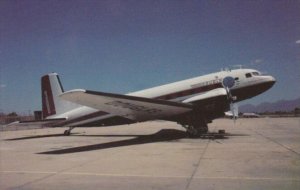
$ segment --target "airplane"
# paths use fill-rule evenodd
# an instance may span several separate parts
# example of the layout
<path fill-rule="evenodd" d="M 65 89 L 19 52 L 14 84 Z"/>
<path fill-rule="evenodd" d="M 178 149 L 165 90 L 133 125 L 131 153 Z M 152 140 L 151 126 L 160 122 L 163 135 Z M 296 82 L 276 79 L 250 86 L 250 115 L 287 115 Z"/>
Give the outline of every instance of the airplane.
<path fill-rule="evenodd" d="M 243 116 L 245 118 L 258 118 L 261 116 L 259 114 L 253 113 L 243 113 L 242 117 Z"/>
<path fill-rule="evenodd" d="M 187 133 L 191 137 L 198 137 L 208 132 L 208 124 L 217 118 L 223 117 L 225 112 L 229 110 L 232 104 L 259 95 L 272 87 L 276 81 L 275 78 L 269 75 L 263 75 L 258 70 L 241 68 L 237 69 L 228 69 L 213 73 L 155 87 L 122 95 L 118 94 L 81 89 L 76 89 L 68 91 L 64 91 L 58 73 L 51 73 L 41 77 L 42 109 L 43 120 L 18 122 L 20 124 L 41 124 L 48 127 L 69 127 L 64 131 L 64 135 L 70 135 L 71 131 L 76 127 L 109 126 L 129 124 L 154 120 L 164 120 L 176 122 L 184 127 Z"/>

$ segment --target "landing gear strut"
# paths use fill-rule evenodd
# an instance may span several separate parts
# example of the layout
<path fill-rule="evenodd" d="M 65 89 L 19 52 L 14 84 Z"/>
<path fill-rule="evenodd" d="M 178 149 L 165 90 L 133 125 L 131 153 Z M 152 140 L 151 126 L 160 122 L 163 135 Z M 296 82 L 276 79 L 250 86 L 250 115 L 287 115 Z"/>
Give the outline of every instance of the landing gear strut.
<path fill-rule="evenodd" d="M 75 128 L 76 127 L 70 127 L 69 129 L 64 131 L 64 135 L 67 136 L 69 136 L 71 134 L 71 130 Z"/>
<path fill-rule="evenodd" d="M 194 113 L 186 115 L 185 117 L 181 118 L 178 123 L 182 125 L 186 130 L 187 135 L 191 138 L 196 138 L 200 137 L 208 132 L 208 128 L 207 123 L 211 122 L 210 121 L 202 112 L 196 110 Z"/>
<path fill-rule="evenodd" d="M 208 128 L 207 124 L 208 122 L 206 118 L 203 114 L 195 112 L 197 113 L 189 115 L 179 122 L 186 130 L 187 134 L 190 138 L 195 138 L 200 137 L 208 132 Z"/>

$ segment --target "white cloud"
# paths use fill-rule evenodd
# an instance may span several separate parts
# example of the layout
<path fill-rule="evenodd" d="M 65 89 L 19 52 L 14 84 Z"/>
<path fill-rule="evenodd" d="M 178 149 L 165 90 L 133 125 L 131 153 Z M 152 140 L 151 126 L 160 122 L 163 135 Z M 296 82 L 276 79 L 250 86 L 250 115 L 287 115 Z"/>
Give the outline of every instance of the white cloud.
<path fill-rule="evenodd" d="M 300 44 L 300 40 L 296 40 L 298 41 L 295 41 L 296 44 Z"/>
<path fill-rule="evenodd" d="M 254 65 L 257 64 L 262 64 L 263 62 L 263 60 L 261 59 L 257 59 L 253 61 L 250 63 Z"/>

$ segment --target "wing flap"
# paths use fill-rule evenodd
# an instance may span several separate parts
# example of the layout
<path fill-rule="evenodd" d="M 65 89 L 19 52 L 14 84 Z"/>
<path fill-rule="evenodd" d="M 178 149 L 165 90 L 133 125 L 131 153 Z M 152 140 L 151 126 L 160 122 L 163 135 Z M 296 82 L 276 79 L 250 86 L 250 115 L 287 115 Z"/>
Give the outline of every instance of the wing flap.
<path fill-rule="evenodd" d="M 180 103 L 162 100 L 158 100 L 147 98 L 132 96 L 109 93 L 99 92 L 79 89 L 66 92 L 60 95 L 61 98 L 75 103 L 101 110 L 117 115 L 127 118 L 139 121 L 154 119 L 161 119 L 167 117 L 172 116 L 190 111 L 193 109 L 192 105 L 185 103 Z"/>
<path fill-rule="evenodd" d="M 206 92 L 192 97 L 184 100 L 183 103 L 196 103 L 198 104 L 202 102 L 207 102 L 207 101 L 212 99 L 216 99 L 220 97 L 227 97 L 227 93 L 225 89 L 223 88 L 217 88 Z"/>

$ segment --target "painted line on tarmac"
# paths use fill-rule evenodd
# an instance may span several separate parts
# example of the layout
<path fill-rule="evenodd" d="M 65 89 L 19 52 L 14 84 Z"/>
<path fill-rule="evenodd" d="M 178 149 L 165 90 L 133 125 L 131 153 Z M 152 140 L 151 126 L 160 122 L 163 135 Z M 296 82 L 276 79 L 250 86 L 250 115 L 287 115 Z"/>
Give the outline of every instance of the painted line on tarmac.
<path fill-rule="evenodd" d="M 45 171 L 0 171 L 0 174 L 7 174 L 11 173 L 16 174 L 50 174 L 65 175 L 92 176 L 113 177 L 132 177 L 153 178 L 188 178 L 191 176 L 165 176 L 159 175 L 161 176 L 147 175 L 140 175 L 120 174 L 99 173 L 85 172 L 65 172 Z M 199 177 L 195 176 L 194 179 L 219 180 L 245 180 L 260 181 L 264 180 L 269 181 L 299 181 L 300 183 L 300 178 L 282 178 L 262 177 L 234 177 L 236 176 L 220 177 L 217 176 L 213 177 Z"/>

